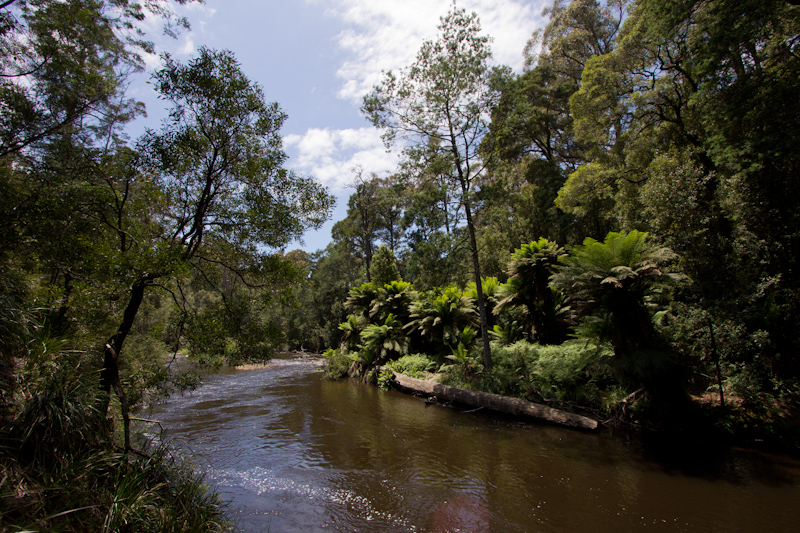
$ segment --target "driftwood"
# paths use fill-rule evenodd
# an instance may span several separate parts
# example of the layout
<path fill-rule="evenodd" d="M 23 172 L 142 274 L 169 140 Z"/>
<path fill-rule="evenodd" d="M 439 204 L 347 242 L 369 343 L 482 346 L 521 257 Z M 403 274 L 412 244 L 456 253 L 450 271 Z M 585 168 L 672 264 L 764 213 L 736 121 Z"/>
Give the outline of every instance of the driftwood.
<path fill-rule="evenodd" d="M 452 401 L 479 408 L 483 407 L 500 412 L 519 416 L 522 415 L 569 427 L 590 430 L 597 430 L 598 422 L 590 418 L 519 399 L 488 393 L 463 389 L 423 380 L 412 378 L 399 373 L 393 372 L 395 386 L 402 391 L 423 395 L 427 397 L 435 397 L 439 400 Z"/>

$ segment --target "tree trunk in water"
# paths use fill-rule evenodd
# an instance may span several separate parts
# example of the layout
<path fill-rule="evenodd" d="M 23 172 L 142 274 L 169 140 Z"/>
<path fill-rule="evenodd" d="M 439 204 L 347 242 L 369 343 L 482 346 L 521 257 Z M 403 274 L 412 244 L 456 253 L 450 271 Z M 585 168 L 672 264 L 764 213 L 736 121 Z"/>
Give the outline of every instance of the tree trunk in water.
<path fill-rule="evenodd" d="M 483 392 L 457 388 L 419 379 L 411 378 L 402 374 L 393 372 L 395 385 L 401 390 L 408 391 L 430 397 L 435 397 L 440 400 L 453 401 L 475 407 L 483 407 L 500 412 L 520 416 L 527 416 L 567 427 L 590 430 L 596 430 L 599 422 L 590 418 L 519 399 Z"/>

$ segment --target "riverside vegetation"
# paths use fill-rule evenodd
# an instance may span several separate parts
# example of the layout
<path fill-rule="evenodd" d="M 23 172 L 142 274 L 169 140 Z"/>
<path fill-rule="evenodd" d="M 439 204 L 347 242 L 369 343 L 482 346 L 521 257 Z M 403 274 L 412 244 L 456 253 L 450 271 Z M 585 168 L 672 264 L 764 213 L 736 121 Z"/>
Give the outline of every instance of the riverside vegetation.
<path fill-rule="evenodd" d="M 357 167 L 346 218 L 334 225 L 331 245 L 315 253 L 285 250 L 294 238 L 328 218 L 333 199 L 320 184 L 286 170 L 279 131 L 286 117 L 242 71 L 231 53 L 202 48 L 185 64 L 165 56 L 151 82 L 171 110 L 162 127 L 130 142 L 124 127 L 145 110 L 124 94 L 131 75 L 143 70 L 142 53 L 156 50 L 136 28 L 146 15 L 160 17 L 171 35 L 187 25 L 173 14 L 171 1 L 14 0 L 0 3 L 0 104 L 0 529 L 83 531 L 225 531 L 224 505 L 187 463 L 161 442 L 149 442 L 132 429 L 131 409 L 198 385 L 198 378 L 170 363 L 184 354 L 200 366 L 265 362 L 279 348 L 326 352 L 329 376 L 354 375 L 385 382 L 376 367 L 575 410 L 613 424 L 673 432 L 682 430 L 798 450 L 799 349 L 800 127 L 800 7 L 792 0 L 557 0 L 545 11 L 549 24 L 530 38 L 523 73 L 490 64 L 491 47 L 477 16 L 454 5 L 441 21 L 439 37 L 424 43 L 413 64 L 385 76 L 364 99 L 362 112 L 404 156 L 396 172 L 382 177 Z"/>
<path fill-rule="evenodd" d="M 309 278 L 326 297 L 301 315 L 317 329 L 303 341 L 328 350 L 329 374 L 370 374 L 379 363 L 417 376 L 436 374 L 443 382 L 581 410 L 612 423 L 673 431 L 686 430 L 797 450 L 798 365 L 798 204 L 797 99 L 789 96 L 800 84 L 797 37 L 800 12 L 796 2 L 557 0 L 546 11 L 550 23 L 527 44 L 525 72 L 518 75 L 488 64 L 489 44 L 475 17 L 455 8 L 442 21 L 439 39 L 425 43 L 409 68 L 389 73 L 364 100 L 363 112 L 404 155 L 401 169 L 389 177 L 368 177 L 358 168 L 346 219 L 335 226 L 333 244 L 309 261 Z M 334 275 L 361 270 L 362 278 Z"/>
<path fill-rule="evenodd" d="M 0 145 L 0 363 L 0 530 L 97 531 L 222 531 L 228 529 L 224 504 L 196 471 L 164 443 L 140 438 L 131 428 L 131 408 L 197 384 L 196 376 L 175 371 L 164 354 L 191 353 L 200 365 L 266 361 L 280 340 L 262 310 L 294 280 L 297 272 L 279 253 L 288 242 L 327 219 L 332 199 L 316 181 L 285 170 L 279 130 L 286 117 L 277 104 L 267 102 L 261 88 L 247 78 L 230 52 L 202 48 L 185 64 L 165 55 L 151 82 L 171 111 L 159 130 L 147 130 L 135 144 L 129 142 L 123 127 L 144 112 L 143 105 L 124 94 L 131 75 L 144 69 L 142 54 L 156 51 L 137 28 L 145 17 L 161 17 L 169 34 L 187 24 L 173 14 L 171 2 L 17 0 L 0 3 L 0 46 L 2 50 Z"/>

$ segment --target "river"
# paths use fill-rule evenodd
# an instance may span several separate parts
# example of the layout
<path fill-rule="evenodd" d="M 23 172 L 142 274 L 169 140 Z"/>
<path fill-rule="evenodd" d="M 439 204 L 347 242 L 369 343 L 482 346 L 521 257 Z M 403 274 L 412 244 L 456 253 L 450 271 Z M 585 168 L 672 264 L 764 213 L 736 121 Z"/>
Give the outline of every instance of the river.
<path fill-rule="evenodd" d="M 417 398 L 348 381 L 333 382 L 322 379 L 319 359 L 285 355 L 267 367 L 251 370 L 228 370 L 206 376 L 201 388 L 153 407 L 144 415 L 159 421 L 172 445 L 193 455 L 195 463 L 231 504 L 231 514 L 239 529 L 247 532 L 334 531 L 383 532 L 403 531 L 584 532 L 666 531 L 715 532 L 792 532 L 800 529 L 800 462 L 744 450 L 702 451 L 696 442 L 653 447 L 608 431 L 587 433 L 456 408 L 427 404 Z"/>

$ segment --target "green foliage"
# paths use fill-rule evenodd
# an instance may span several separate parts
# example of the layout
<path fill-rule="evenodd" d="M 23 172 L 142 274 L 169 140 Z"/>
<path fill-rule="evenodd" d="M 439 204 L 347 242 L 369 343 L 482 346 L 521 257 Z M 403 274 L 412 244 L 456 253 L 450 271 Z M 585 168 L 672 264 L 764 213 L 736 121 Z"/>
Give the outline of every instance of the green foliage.
<path fill-rule="evenodd" d="M 391 281 L 377 289 L 374 299 L 370 308 L 370 318 L 374 321 L 379 322 L 385 320 L 389 314 L 393 314 L 401 322 L 406 323 L 408 319 L 411 304 L 415 297 L 415 293 L 411 284 L 403 281 Z"/>
<path fill-rule="evenodd" d="M 387 391 L 392 389 L 392 384 L 394 377 L 394 375 L 391 370 L 385 369 L 378 374 L 377 383 L 378 387 L 382 389 Z"/>
<path fill-rule="evenodd" d="M 430 170 L 448 184 L 448 188 L 454 191 L 463 207 L 467 229 L 472 271 L 476 284 L 480 283 L 481 271 L 473 213 L 474 204 L 473 191 L 477 189 L 482 167 L 477 149 L 488 128 L 487 115 L 499 96 L 491 82 L 492 77 L 507 69 L 488 67 L 491 54 L 488 36 L 482 35 L 477 13 L 468 14 L 454 5 L 439 25 L 440 34 L 437 39 L 424 41 L 414 63 L 396 75 L 392 71 L 385 73 L 383 81 L 364 97 L 362 111 L 374 126 L 383 130 L 383 141 L 389 147 L 400 137 L 406 141 L 404 153 L 409 160 L 416 162 L 429 161 Z M 486 365 L 491 366 L 485 303 L 479 286 L 477 299 Z"/>
<path fill-rule="evenodd" d="M 4 499 L 0 522 L 0 529 L 18 531 L 38 530 L 67 531 L 223 531 L 229 525 L 225 519 L 225 508 L 218 496 L 185 464 L 180 462 L 160 443 L 144 448 L 145 452 L 136 455 L 121 452 L 113 436 L 113 424 L 99 407 L 95 355 L 67 349 L 67 341 L 45 338 L 30 338 L 32 348 L 17 375 L 17 403 L 6 413 L 0 433 L 0 468 L 4 473 L 0 482 L 0 492 L 18 496 Z"/>
<path fill-rule="evenodd" d="M 405 355 L 386 364 L 387 366 L 396 372 L 406 375 L 413 378 L 424 379 L 431 373 L 436 371 L 439 367 L 439 363 L 424 354 L 417 353 Z"/>
<path fill-rule="evenodd" d="M 371 324 L 365 327 L 362 333 L 362 338 L 364 342 L 361 352 L 364 362 L 368 365 L 378 366 L 388 359 L 400 357 L 408 352 L 409 340 L 403 329 L 403 324 L 398 321 L 393 314 L 389 314 L 382 324 Z"/>
<path fill-rule="evenodd" d="M 495 325 L 491 333 L 493 340 L 505 346 L 512 344 L 519 340 L 522 336 L 522 328 L 515 322 L 505 322 L 507 323 Z"/>
<path fill-rule="evenodd" d="M 628 233 L 609 233 L 603 243 L 587 237 L 583 245 L 571 248 L 572 255 L 563 259 L 561 267 L 553 277 L 553 283 L 562 288 L 580 316 L 585 318 L 582 332 L 602 341 L 610 341 L 614 349 L 620 379 L 642 382 L 652 394 L 660 395 L 659 390 L 679 387 L 671 354 L 658 336 L 652 322 L 652 313 L 659 305 L 665 290 L 686 277 L 668 270 L 677 258 L 672 250 L 649 243 L 647 234 L 635 230 Z"/>
<path fill-rule="evenodd" d="M 656 411 L 637 410 L 644 417 L 685 403 L 684 386 L 696 394 L 717 391 L 755 417 L 780 420 L 775 410 L 797 403 L 798 363 L 798 234 L 797 128 L 798 12 L 792 1 L 557 0 L 546 11 L 548 26 L 534 35 L 526 49 L 526 71 L 520 75 L 484 69 L 489 47 L 479 34 L 476 16 L 455 8 L 442 20 L 440 39 L 425 42 L 411 67 L 387 74 L 364 101 L 363 112 L 383 133 L 387 146 L 402 138 L 405 158 L 395 184 L 405 197 L 391 205 L 403 213 L 390 247 L 399 259 L 398 268 L 419 292 L 393 306 L 381 285 L 351 296 L 352 310 L 380 325 L 390 312 L 404 324 L 414 350 L 453 360 L 448 378 L 472 386 L 554 400 L 583 398 L 597 409 L 626 415 L 655 398 Z M 559 346 L 571 331 L 580 339 L 609 344 L 615 354 L 586 365 L 571 347 L 556 355 L 512 355 L 516 362 L 498 373 L 491 372 L 491 356 L 481 365 L 467 346 L 457 343 L 464 326 L 475 323 L 476 314 L 451 293 L 481 271 L 505 281 L 474 279 L 465 292 L 490 315 L 482 341 L 493 335 L 496 347 L 518 345 L 520 339 Z M 469 118 L 471 111 L 491 112 L 491 123 L 475 118 L 476 138 L 453 138 L 448 132 L 467 130 L 449 123 L 446 110 L 463 109 L 454 118 Z M 644 386 L 648 394 L 627 396 Z"/>
<path fill-rule="evenodd" d="M 345 309 L 351 313 L 358 314 L 366 318 L 370 318 L 370 310 L 373 303 L 376 299 L 378 287 L 370 281 L 359 286 L 354 287 L 349 291 L 349 295 L 344 304 Z"/>
<path fill-rule="evenodd" d="M 490 326 L 494 326 L 494 320 L 495 310 L 500 298 L 500 294 L 502 283 L 495 277 L 485 277 L 481 279 L 481 286 L 485 302 L 486 310 Z M 477 287 L 475 281 L 466 284 L 465 293 L 476 302 L 477 298 Z"/>
<path fill-rule="evenodd" d="M 347 376 L 350 368 L 357 354 L 354 352 L 331 348 L 324 353 L 325 361 L 324 373 L 326 378 L 334 380 L 340 379 Z"/>
<path fill-rule="evenodd" d="M 130 340 L 128 356 L 120 367 L 124 377 L 124 384 L 129 397 L 129 401 L 132 406 L 152 403 L 168 397 L 177 390 L 181 392 L 194 390 L 200 383 L 199 375 L 191 371 L 183 372 L 177 372 L 170 368 L 168 361 L 173 356 L 169 354 L 169 347 L 160 340 L 156 339 L 149 335 L 133 334 Z"/>
<path fill-rule="evenodd" d="M 339 325 L 339 329 L 343 331 L 342 342 L 343 347 L 349 350 L 355 350 L 361 343 L 361 332 L 368 322 L 361 316 L 354 315 L 350 315 L 347 321 Z"/>
<path fill-rule="evenodd" d="M 339 325 L 348 320 L 349 313 L 344 304 L 351 287 L 358 285 L 360 267 L 357 259 L 349 252 L 345 243 L 331 243 L 325 250 L 310 254 L 297 250 L 287 253 L 287 257 L 303 265 L 302 269 L 304 281 L 293 287 L 286 298 L 272 304 L 271 319 L 285 332 L 288 345 L 290 349 L 310 349 L 322 353 L 326 348 L 339 347 L 342 335 Z"/>
<path fill-rule="evenodd" d="M 560 345 L 541 345 L 522 340 L 508 346 L 492 343 L 494 366 L 490 372 L 478 374 L 469 371 L 465 364 L 449 367 L 446 383 L 504 395 L 523 398 L 531 401 L 561 404 L 565 402 L 575 403 L 588 408 L 602 409 L 607 412 L 614 408 L 618 390 L 613 383 L 606 360 L 612 355 L 610 349 L 580 340 L 570 340 Z M 466 359 L 468 365 L 478 364 L 477 360 Z"/>
<path fill-rule="evenodd" d="M 27 369 L 19 375 L 22 401 L 16 412 L 13 420 L 3 431 L 5 443 L 17 450 L 19 462 L 23 465 L 34 465 L 44 470 L 57 470 L 98 448 L 109 435 L 109 427 L 97 407 L 96 400 L 97 390 L 86 361 L 79 353 L 67 354 L 62 351 L 64 345 L 51 339 L 41 339 L 42 350 L 31 353 L 26 363 Z"/>
<path fill-rule="evenodd" d="M 411 306 L 410 321 L 405 328 L 410 332 L 417 332 L 428 342 L 435 346 L 439 345 L 438 352 L 446 354 L 453 347 L 457 345 L 462 331 L 465 326 L 474 325 L 477 313 L 473 305 L 473 301 L 465 292 L 452 286 L 420 294 L 418 299 Z"/>
<path fill-rule="evenodd" d="M 565 251 L 555 243 L 541 238 L 515 250 L 508 265 L 507 272 L 509 276 L 508 282 L 501 287 L 498 294 L 499 300 L 495 313 L 501 314 L 513 306 L 522 306 L 527 314 L 526 332 L 530 337 L 543 344 L 559 344 L 566 340 L 568 323 L 566 313 L 561 301 L 561 294 L 549 285 L 549 281 L 559 260 L 567 255 Z"/>
<path fill-rule="evenodd" d="M 385 245 L 381 245 L 378 249 L 373 257 L 372 263 L 370 267 L 370 274 L 372 282 L 378 286 L 382 286 L 393 282 L 402 281 L 393 252 Z"/>

